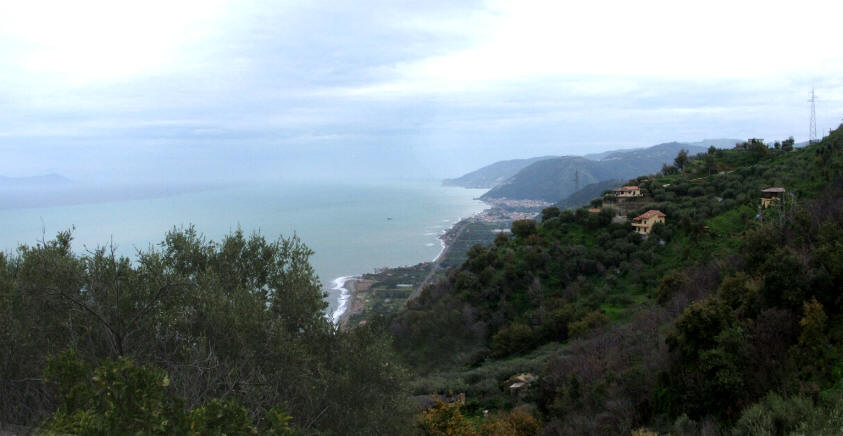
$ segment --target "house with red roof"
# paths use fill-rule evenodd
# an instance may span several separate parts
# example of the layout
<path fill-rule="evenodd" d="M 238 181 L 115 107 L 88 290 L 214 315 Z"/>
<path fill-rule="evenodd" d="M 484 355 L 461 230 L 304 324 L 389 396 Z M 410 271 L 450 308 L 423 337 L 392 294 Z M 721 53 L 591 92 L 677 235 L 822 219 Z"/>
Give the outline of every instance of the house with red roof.
<path fill-rule="evenodd" d="M 657 223 L 664 223 L 666 215 L 662 212 L 657 210 L 650 210 L 639 216 L 634 218 L 631 223 L 636 233 L 643 235 L 649 235 L 653 227 Z"/>

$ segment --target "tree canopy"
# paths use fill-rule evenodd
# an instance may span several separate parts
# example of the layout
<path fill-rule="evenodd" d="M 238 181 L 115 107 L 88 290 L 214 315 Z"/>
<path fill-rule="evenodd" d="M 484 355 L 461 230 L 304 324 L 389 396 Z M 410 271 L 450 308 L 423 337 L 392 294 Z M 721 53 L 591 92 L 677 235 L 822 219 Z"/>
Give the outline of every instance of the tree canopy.
<path fill-rule="evenodd" d="M 99 248 L 81 255 L 72 250 L 72 233 L 63 231 L 53 240 L 21 247 L 15 255 L 0 257 L 0 314 L 5 321 L 0 326 L 0 422 L 33 424 L 55 409 L 59 401 L 50 384 L 41 378 L 48 357 L 71 349 L 80 361 L 93 368 L 107 359 L 129 359 L 145 367 L 158 368 L 169 380 L 165 394 L 195 407 L 211 399 L 238 402 L 255 420 L 254 425 L 264 427 L 267 411 L 278 407 L 292 415 L 291 425 L 297 429 L 367 434 L 399 431 L 409 417 L 404 387 L 406 374 L 391 354 L 386 338 L 366 328 L 340 333 L 325 316 L 324 291 L 309 262 L 312 251 L 296 237 L 268 241 L 258 233 L 247 237 L 239 230 L 217 242 L 207 240 L 192 227 L 169 231 L 161 244 L 138 253 L 135 259 L 117 256 L 113 247 Z"/>

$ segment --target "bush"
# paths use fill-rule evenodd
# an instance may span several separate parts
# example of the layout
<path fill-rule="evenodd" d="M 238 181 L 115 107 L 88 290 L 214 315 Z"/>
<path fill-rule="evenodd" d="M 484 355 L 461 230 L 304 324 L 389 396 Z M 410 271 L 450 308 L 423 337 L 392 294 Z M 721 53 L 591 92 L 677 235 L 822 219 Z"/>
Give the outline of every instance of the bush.
<path fill-rule="evenodd" d="M 810 416 L 817 413 L 811 400 L 804 397 L 797 397 L 785 399 L 775 393 L 770 393 L 760 402 L 745 410 L 735 426 L 734 433 L 738 435 L 756 436 L 761 435 L 786 435 L 797 429 L 801 424 L 806 422 Z"/>
<path fill-rule="evenodd" d="M 535 221 L 530 219 L 525 219 L 521 220 L 517 220 L 512 223 L 511 230 L 514 235 L 521 238 L 525 238 L 531 235 L 536 233 L 537 227 Z"/>
<path fill-rule="evenodd" d="M 687 275 L 681 271 L 675 271 L 666 275 L 662 278 L 656 291 L 656 297 L 659 304 L 664 304 L 668 302 L 675 292 L 685 285 L 688 279 Z"/>
<path fill-rule="evenodd" d="M 62 400 L 60 407 L 42 426 L 42 431 L 49 433 L 95 434 L 257 434 L 257 428 L 253 425 L 248 411 L 234 400 L 210 399 L 203 404 L 186 413 L 183 406 L 184 401 L 167 392 L 171 380 L 163 370 L 150 365 L 138 366 L 132 360 L 122 357 L 116 360 L 108 359 L 92 370 L 70 350 L 49 358 L 45 378 L 57 384 Z"/>
<path fill-rule="evenodd" d="M 511 411 L 493 415 L 485 419 L 481 425 L 479 434 L 497 436 L 531 436 L 537 434 L 540 428 L 540 423 L 535 417 L 524 409 L 519 408 Z"/>
<path fill-rule="evenodd" d="M 499 357 L 505 356 L 532 348 L 533 342 L 533 332 L 526 324 L 515 322 L 498 331 L 492 338 L 492 354 Z"/>
<path fill-rule="evenodd" d="M 568 330 L 570 337 L 582 335 L 598 327 L 608 324 L 609 320 L 607 316 L 600 310 L 591 311 L 578 321 L 569 323 Z"/>
<path fill-rule="evenodd" d="M 459 404 L 455 403 L 445 403 L 438 400 L 436 406 L 428 410 L 423 412 L 419 420 L 418 425 L 423 434 L 433 436 L 472 436 L 478 434 L 469 420 L 462 415 Z"/>

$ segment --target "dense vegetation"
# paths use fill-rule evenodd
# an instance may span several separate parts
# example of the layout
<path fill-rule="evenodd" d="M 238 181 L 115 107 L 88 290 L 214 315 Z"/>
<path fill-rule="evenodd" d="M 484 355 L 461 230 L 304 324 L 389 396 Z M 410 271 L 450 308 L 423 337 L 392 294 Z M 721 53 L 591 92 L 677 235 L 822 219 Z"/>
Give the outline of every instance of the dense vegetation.
<path fill-rule="evenodd" d="M 843 129 L 838 129 L 820 143 L 792 151 L 790 146 L 769 147 L 754 139 L 733 150 L 711 150 L 696 157 L 683 155 L 659 174 L 632 180 L 648 195 L 628 217 L 656 208 L 667 214 L 667 224 L 657 225 L 649 239 L 633 233 L 628 223 L 613 222 L 614 211 L 605 207 L 602 212 L 545 210 L 540 224 L 525 220 L 512 224 L 512 237 L 500 236 L 493 245 L 473 247 L 466 262 L 440 283 L 427 289 L 400 314 L 385 323 L 406 361 L 421 375 L 413 384 L 415 394 L 465 392 L 467 401 L 437 408 L 467 434 L 482 430 L 484 411 L 508 414 L 525 412 L 542 423 L 543 434 L 628 434 L 634 430 L 684 434 L 711 434 L 722 431 L 743 434 L 838 433 L 841 429 L 843 358 L 843 267 Z M 768 209 L 759 209 L 760 190 L 772 186 L 787 187 L 785 198 Z"/>
<path fill-rule="evenodd" d="M 407 375 L 391 352 L 387 340 L 364 328 L 340 333 L 324 316 L 324 295 L 308 261 L 311 252 L 296 237 L 271 242 L 258 235 L 246 237 L 239 231 L 217 243 L 206 241 L 192 228 L 171 231 L 160 246 L 139 253 L 133 261 L 104 248 L 79 256 L 71 250 L 71 233 L 60 233 L 56 239 L 20 249 L 13 256 L 0 255 L 0 401 L 0 422 L 33 426 L 43 422 L 46 430 L 84 434 L 151 433 L 237 434 L 258 431 L 347 434 L 402 433 L 412 413 L 405 389 Z"/>

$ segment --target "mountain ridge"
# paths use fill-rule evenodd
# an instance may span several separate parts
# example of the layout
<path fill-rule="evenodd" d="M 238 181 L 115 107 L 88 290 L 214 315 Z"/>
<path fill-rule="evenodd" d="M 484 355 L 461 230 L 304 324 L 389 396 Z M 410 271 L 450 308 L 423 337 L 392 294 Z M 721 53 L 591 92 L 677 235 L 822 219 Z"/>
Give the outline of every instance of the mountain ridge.
<path fill-rule="evenodd" d="M 599 160 L 592 160 L 585 157 L 575 157 L 567 156 L 539 161 L 524 168 L 509 179 L 484 194 L 481 199 L 501 199 L 538 200 L 552 203 L 563 200 L 583 186 L 612 179 L 626 179 L 658 171 L 665 164 L 672 164 L 674 158 L 680 150 L 687 150 L 690 156 L 706 151 L 707 147 L 676 142 L 670 142 L 656 145 L 648 148 L 625 151 L 614 151 Z"/>
<path fill-rule="evenodd" d="M 556 158 L 556 156 L 544 156 L 522 159 L 515 159 L 500 161 L 485 166 L 456 178 L 444 179 L 442 183 L 445 186 L 458 186 L 468 188 L 491 188 L 503 182 L 514 175 L 523 168 L 541 160 Z"/>
<path fill-rule="evenodd" d="M 579 156 L 570 155 L 552 156 L 542 156 L 525 159 L 516 159 L 499 161 L 460 176 L 443 180 L 442 184 L 446 186 L 459 186 L 467 188 L 486 188 L 491 190 L 480 198 L 492 199 L 537 200 L 551 203 L 563 200 L 583 186 L 612 179 L 622 179 L 656 171 L 664 164 L 671 164 L 676 154 L 682 149 L 686 149 L 692 155 L 705 151 L 710 145 L 719 148 L 731 148 L 740 140 L 727 138 L 716 138 L 693 142 L 681 142 L 675 141 L 657 144 L 649 147 L 611 150 Z M 543 174 L 529 174 L 533 171 L 538 171 Z M 547 161 L 556 161 L 552 165 Z"/>

